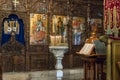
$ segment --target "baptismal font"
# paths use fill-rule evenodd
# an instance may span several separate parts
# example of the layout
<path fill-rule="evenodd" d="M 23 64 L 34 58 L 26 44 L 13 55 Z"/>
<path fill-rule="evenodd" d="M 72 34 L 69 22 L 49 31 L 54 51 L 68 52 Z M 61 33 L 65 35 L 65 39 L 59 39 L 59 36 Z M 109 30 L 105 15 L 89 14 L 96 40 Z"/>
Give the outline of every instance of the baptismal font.
<path fill-rule="evenodd" d="M 62 60 L 64 56 L 64 54 L 68 51 L 68 47 L 67 43 L 61 43 L 61 36 L 60 35 L 58 36 L 50 36 L 51 40 L 51 45 L 49 47 L 50 52 L 52 52 L 56 60 L 55 70 L 56 69 L 57 70 L 56 73 L 57 80 L 62 80 L 63 74 L 62 68 L 63 70 Z"/>
<path fill-rule="evenodd" d="M 64 55 L 68 50 L 67 35 L 66 31 L 67 33 L 67 24 L 65 24 L 66 20 L 66 18 L 63 19 L 62 16 L 58 16 L 54 15 L 54 19 L 53 24 L 55 26 L 51 26 L 54 27 L 52 29 L 52 33 L 54 34 L 50 34 L 50 44 L 49 49 L 51 53 L 53 53 L 54 56 L 56 60 L 56 65 L 55 66 L 56 72 L 56 76 L 57 80 L 62 80 L 63 74 L 63 70 L 62 72 L 63 69 L 62 60 L 64 56 Z M 60 21 L 59 21 L 62 17 L 63 21 L 64 22 Z"/>
<path fill-rule="evenodd" d="M 59 15 L 51 15 L 52 19 L 49 24 L 50 28 L 51 27 L 49 38 L 50 36 L 50 43 L 49 50 L 52 54 L 53 53 L 54 56 L 56 60 L 55 68 L 56 70 L 56 77 L 57 79 L 55 80 L 62 80 L 63 76 L 63 70 L 62 59 L 64 58 L 64 54 L 67 53 L 69 47 L 68 46 L 68 26 L 70 19 L 70 15 L 68 13 L 70 13 L 69 6 L 70 8 L 70 0 L 68 0 L 67 3 L 67 8 L 66 6 L 67 11 L 67 16 Z M 52 8 L 53 9 L 52 7 L 50 10 L 50 12 Z"/>

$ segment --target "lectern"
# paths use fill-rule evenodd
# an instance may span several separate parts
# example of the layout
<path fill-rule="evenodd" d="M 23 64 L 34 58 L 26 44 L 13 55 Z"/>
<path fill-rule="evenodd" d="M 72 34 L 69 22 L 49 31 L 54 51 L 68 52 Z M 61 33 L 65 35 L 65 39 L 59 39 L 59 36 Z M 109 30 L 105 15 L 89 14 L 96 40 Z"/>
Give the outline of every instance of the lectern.
<path fill-rule="evenodd" d="M 80 55 L 82 60 L 84 61 L 84 80 L 103 80 L 103 79 L 102 75 L 104 71 L 103 70 L 104 60 L 105 62 L 106 56 L 104 55 Z"/>
<path fill-rule="evenodd" d="M 81 56 L 81 58 L 84 62 L 84 80 L 104 80 L 102 75 L 103 73 L 104 67 L 103 67 L 106 57 L 105 51 L 103 51 L 105 53 L 102 53 L 101 49 L 102 50 L 104 49 L 99 46 L 103 46 L 104 45 L 105 48 L 105 45 L 104 44 L 100 44 L 103 42 L 100 43 L 99 41 L 95 35 L 95 33 L 92 33 L 92 35 L 88 40 L 87 38 L 86 42 L 83 47 L 80 51 L 80 52 L 77 53 Z M 87 47 L 86 44 L 90 44 L 91 45 L 91 44 L 95 46 L 90 46 L 88 45 Z M 95 43 L 98 43 L 99 42 L 99 45 Z M 84 47 L 86 46 L 87 48 Z"/>

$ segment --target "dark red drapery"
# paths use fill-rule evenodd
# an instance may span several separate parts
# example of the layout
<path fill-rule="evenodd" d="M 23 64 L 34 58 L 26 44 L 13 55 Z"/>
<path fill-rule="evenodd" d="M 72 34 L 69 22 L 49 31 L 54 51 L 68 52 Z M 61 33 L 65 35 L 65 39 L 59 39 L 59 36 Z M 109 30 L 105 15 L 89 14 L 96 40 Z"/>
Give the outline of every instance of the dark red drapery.
<path fill-rule="evenodd" d="M 104 25 L 105 31 L 107 28 L 109 24 L 111 29 L 114 27 L 120 28 L 120 0 L 104 0 Z"/>

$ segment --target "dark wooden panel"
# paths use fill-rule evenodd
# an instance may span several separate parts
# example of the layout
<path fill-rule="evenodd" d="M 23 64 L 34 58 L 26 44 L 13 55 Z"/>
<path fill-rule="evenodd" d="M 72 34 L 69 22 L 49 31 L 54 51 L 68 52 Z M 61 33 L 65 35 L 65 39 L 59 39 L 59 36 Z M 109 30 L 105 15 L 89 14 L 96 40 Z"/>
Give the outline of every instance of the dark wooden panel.
<path fill-rule="evenodd" d="M 25 71 L 26 69 L 25 60 L 25 56 L 24 55 L 21 55 L 17 56 L 13 56 L 13 61 L 14 59 L 13 66 L 13 70 L 16 71 Z"/>
<path fill-rule="evenodd" d="M 2 80 L 3 73 L 2 68 L 2 55 L 0 53 L 0 80 Z"/>
<path fill-rule="evenodd" d="M 25 61 L 25 56 L 23 55 L 14 55 L 16 56 L 10 55 L 2 55 L 2 60 L 3 60 L 2 64 L 3 68 L 3 72 L 7 72 L 16 71 L 25 71 L 25 66 L 26 68 Z"/>
<path fill-rule="evenodd" d="M 75 55 L 74 53 L 73 58 L 73 66 L 74 68 L 78 67 L 82 67 L 83 66 L 83 62 L 80 57 L 79 55 Z"/>
<path fill-rule="evenodd" d="M 8 72 L 13 71 L 13 66 L 12 62 L 13 64 L 12 56 L 8 55 L 4 56 L 2 56 L 3 62 L 2 61 L 3 65 L 2 63 L 3 68 L 3 72 Z"/>
<path fill-rule="evenodd" d="M 27 55 L 27 60 L 28 58 L 27 62 L 28 60 L 27 64 L 28 62 L 28 70 L 33 70 L 31 71 L 36 70 L 43 70 L 48 68 L 48 54 L 41 54 L 31 53 Z"/>
<path fill-rule="evenodd" d="M 3 80 L 3 78 L 2 75 L 3 77 L 2 67 L 0 64 L 0 80 Z"/>
<path fill-rule="evenodd" d="M 49 53 L 48 62 L 48 66 L 49 70 L 55 69 L 56 60 L 53 54 L 54 53 Z"/>
<path fill-rule="evenodd" d="M 73 66 L 73 54 L 65 54 L 62 61 L 63 65 L 63 68 L 72 68 Z"/>

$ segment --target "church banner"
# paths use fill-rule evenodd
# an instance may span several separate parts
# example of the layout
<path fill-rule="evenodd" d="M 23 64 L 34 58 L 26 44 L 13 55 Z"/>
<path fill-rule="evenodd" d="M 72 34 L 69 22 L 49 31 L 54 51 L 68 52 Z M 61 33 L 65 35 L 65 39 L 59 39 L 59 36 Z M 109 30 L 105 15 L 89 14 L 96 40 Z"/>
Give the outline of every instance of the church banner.
<path fill-rule="evenodd" d="M 111 35 L 115 35 L 113 36 L 118 37 L 118 35 L 120 27 L 120 0 L 104 0 L 104 28 L 106 32 L 106 34 Z"/>

